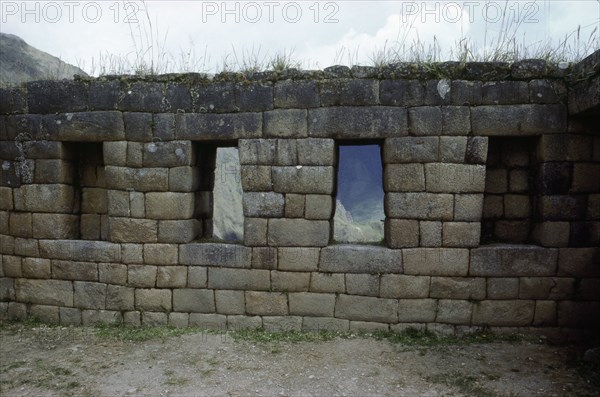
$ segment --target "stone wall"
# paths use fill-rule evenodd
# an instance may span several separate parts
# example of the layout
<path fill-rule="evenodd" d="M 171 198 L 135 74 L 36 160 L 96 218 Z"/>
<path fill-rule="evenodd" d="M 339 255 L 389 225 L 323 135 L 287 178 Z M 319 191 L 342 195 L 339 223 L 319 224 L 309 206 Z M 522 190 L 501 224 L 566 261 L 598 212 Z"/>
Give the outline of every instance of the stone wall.
<path fill-rule="evenodd" d="M 531 59 L 513 64 L 489 63 L 397 64 L 382 68 L 336 67 L 317 72 L 291 71 L 276 73 L 159 76 L 150 78 L 120 76 L 70 81 L 42 81 L 0 91 L 0 127 L 2 167 L 0 221 L 2 264 L 0 271 L 0 318 L 23 319 L 29 316 L 63 324 L 114 323 L 222 328 L 259 327 L 270 329 L 400 330 L 408 326 L 455 332 L 481 326 L 554 330 L 597 327 L 600 317 L 600 141 L 597 100 L 588 100 L 599 80 L 598 62 L 586 61 L 569 69 Z M 378 143 L 382 148 L 386 240 L 380 245 L 332 244 L 338 146 L 350 142 Z M 243 190 L 244 244 L 216 243 L 212 237 L 212 202 L 216 148 L 223 146 L 238 146 Z"/>

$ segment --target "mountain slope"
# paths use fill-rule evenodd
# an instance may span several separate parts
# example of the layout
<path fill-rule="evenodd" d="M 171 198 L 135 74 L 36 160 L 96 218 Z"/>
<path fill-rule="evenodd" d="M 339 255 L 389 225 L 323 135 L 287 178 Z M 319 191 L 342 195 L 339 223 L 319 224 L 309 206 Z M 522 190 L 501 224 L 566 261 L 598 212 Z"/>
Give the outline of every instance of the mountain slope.
<path fill-rule="evenodd" d="M 0 85 L 17 85 L 29 81 L 48 79 L 72 79 L 74 74 L 83 75 L 87 75 L 84 71 L 72 65 L 65 63 L 58 58 L 35 48 L 29 45 L 23 40 L 16 35 L 0 33 Z"/>

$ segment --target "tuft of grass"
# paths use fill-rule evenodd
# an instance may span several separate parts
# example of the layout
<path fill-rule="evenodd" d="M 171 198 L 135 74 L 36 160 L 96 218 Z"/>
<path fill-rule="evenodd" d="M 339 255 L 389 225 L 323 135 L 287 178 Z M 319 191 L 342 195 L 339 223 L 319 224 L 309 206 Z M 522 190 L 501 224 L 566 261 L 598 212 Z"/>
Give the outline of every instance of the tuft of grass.
<path fill-rule="evenodd" d="M 123 341 L 136 342 L 142 342 L 151 340 L 164 339 L 190 334 L 206 332 L 198 328 L 177 328 L 164 326 L 150 327 L 136 327 L 113 325 L 95 326 L 96 333 L 99 337 Z"/>
<path fill-rule="evenodd" d="M 378 331 L 373 334 L 373 337 L 379 340 L 387 339 L 390 343 L 417 346 L 431 346 L 462 345 L 501 342 L 519 343 L 525 341 L 532 341 L 537 340 L 533 337 L 519 334 L 497 334 L 484 330 L 465 335 L 461 337 L 453 336 L 440 336 L 428 330 L 421 330 L 413 328 L 408 328 L 400 333 L 384 331 Z"/>
<path fill-rule="evenodd" d="M 460 392 L 473 397 L 498 397 L 498 394 L 479 385 L 477 377 L 470 375 L 465 375 L 458 371 L 453 371 L 439 374 L 427 377 L 427 380 L 434 383 L 443 384 L 457 388 Z"/>
<path fill-rule="evenodd" d="M 338 338 L 347 338 L 351 335 L 348 333 L 337 332 L 322 330 L 314 332 L 293 331 L 275 332 L 269 332 L 261 328 L 256 329 L 248 329 L 236 331 L 230 333 L 234 340 L 239 341 L 249 341 L 262 343 L 279 342 L 299 343 L 302 342 L 320 342 L 329 341 Z"/>

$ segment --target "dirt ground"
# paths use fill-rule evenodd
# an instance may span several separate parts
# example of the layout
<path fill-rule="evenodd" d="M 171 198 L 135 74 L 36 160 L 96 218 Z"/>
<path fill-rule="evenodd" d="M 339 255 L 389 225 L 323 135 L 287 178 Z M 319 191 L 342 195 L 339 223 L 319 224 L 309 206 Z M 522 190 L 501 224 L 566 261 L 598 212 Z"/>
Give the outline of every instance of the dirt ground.
<path fill-rule="evenodd" d="M 495 397 L 500 396 L 600 396 L 597 368 L 593 369 L 575 361 L 582 347 L 566 346 L 553 346 L 531 339 L 512 342 L 496 340 L 484 343 L 400 343 L 368 336 L 318 337 L 303 341 L 293 335 L 288 340 L 252 335 L 241 340 L 231 334 L 184 331 L 178 334 L 168 329 L 145 335 L 143 329 L 129 334 L 98 328 L 71 328 L 24 324 L 0 324 L 0 396 L 215 396 L 463 396 Z"/>

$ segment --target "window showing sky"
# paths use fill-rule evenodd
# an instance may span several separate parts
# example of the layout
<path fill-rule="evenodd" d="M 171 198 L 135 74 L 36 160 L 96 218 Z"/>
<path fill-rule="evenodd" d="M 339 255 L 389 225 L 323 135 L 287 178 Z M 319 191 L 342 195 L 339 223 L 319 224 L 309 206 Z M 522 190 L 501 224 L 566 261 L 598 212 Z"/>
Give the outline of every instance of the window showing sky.
<path fill-rule="evenodd" d="M 579 58 L 599 48 L 600 0 L 575 1 L 535 0 L 529 1 L 213 1 L 4 1 L 0 3 L 0 31 L 16 34 L 33 46 L 78 66 L 93 74 L 120 68 L 124 64 L 134 65 L 142 58 L 160 71 L 202 71 L 212 73 L 227 69 L 250 69 L 254 66 L 268 66 L 270 60 L 277 56 L 298 60 L 303 68 L 322 68 L 336 64 L 357 64 L 368 65 L 406 57 L 449 60 L 466 53 L 482 58 L 515 47 L 520 57 L 538 55 L 548 48 L 560 49 L 560 58 Z"/>

